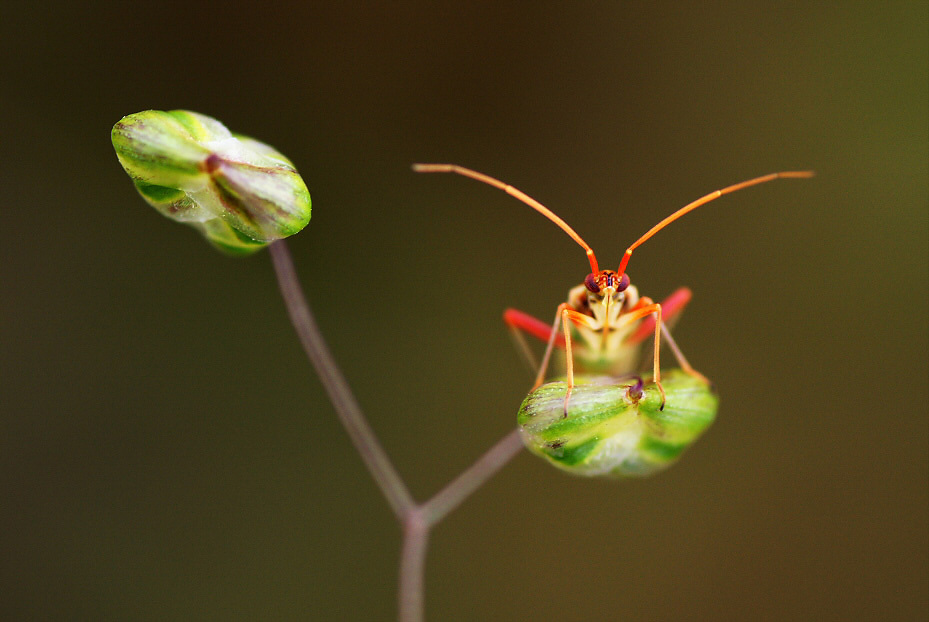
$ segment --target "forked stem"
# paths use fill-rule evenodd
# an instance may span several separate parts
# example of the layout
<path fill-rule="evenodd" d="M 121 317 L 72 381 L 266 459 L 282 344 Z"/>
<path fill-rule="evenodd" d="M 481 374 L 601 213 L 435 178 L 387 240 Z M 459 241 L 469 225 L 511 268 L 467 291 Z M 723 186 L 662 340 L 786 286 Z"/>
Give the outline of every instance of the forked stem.
<path fill-rule="evenodd" d="M 423 573 L 430 529 L 496 473 L 518 453 L 522 446 L 518 431 L 514 429 L 430 500 L 422 504 L 416 503 L 375 436 L 331 354 L 316 323 L 298 280 L 292 258 L 285 242 L 281 240 L 270 245 L 270 251 L 279 286 L 291 319 L 303 347 L 318 374 L 339 417 L 357 450 L 403 526 L 403 540 L 399 578 L 399 621 L 404 622 L 421 622 L 424 614 L 424 584 Z"/>

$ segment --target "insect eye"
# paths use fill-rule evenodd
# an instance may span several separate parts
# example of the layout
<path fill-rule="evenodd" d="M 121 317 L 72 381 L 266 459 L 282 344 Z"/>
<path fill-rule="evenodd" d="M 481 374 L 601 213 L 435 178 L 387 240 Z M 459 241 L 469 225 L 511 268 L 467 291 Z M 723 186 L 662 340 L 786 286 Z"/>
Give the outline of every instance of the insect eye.
<path fill-rule="evenodd" d="M 595 273 L 590 273 L 585 279 L 584 283 L 587 289 L 591 292 L 596 293 L 600 293 L 600 288 L 597 282 Z"/>
<path fill-rule="evenodd" d="M 630 284 L 630 280 L 627 274 L 623 274 L 616 289 L 619 293 L 626 290 Z"/>

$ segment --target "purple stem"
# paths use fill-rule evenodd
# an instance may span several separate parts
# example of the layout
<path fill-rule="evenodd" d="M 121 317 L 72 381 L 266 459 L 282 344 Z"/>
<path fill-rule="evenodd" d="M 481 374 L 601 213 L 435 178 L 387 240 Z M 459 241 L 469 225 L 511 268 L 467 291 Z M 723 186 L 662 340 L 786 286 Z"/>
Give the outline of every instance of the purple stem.
<path fill-rule="evenodd" d="M 500 469 L 505 465 L 522 449 L 522 441 L 518 430 L 514 429 L 494 445 L 471 466 L 452 481 L 442 490 L 421 506 L 423 510 L 425 522 L 430 526 L 439 522 L 473 492 L 482 485 Z"/>
<path fill-rule="evenodd" d="M 289 250 L 284 241 L 280 240 L 271 244 L 269 248 L 281 293 L 301 343 L 331 400 L 339 418 L 360 455 L 400 521 L 416 505 L 410 493 L 367 423 L 361 409 L 333 358 L 320 332 L 300 286 Z"/>
<path fill-rule="evenodd" d="M 408 513 L 404 521 L 404 529 L 398 589 L 399 618 L 400 622 L 421 622 L 424 618 L 424 569 L 426 553 L 431 525 L 427 523 L 421 508 L 417 508 Z"/>
<path fill-rule="evenodd" d="M 502 439 L 430 500 L 420 506 L 415 502 L 367 423 L 359 406 L 326 345 L 313 316 L 298 280 L 292 258 L 285 242 L 281 240 L 271 244 L 269 249 L 282 296 L 303 348 L 321 379 L 323 385 L 353 443 L 402 524 L 404 532 L 399 581 L 399 619 L 403 622 L 420 622 L 423 618 L 423 573 L 430 529 L 513 458 L 522 447 L 518 430 L 514 430 Z"/>

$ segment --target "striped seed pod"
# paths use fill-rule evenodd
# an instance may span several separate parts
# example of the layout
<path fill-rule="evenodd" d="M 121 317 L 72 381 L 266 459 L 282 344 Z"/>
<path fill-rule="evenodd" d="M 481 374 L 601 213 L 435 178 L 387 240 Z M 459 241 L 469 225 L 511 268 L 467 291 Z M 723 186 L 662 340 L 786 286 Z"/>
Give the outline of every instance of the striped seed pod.
<path fill-rule="evenodd" d="M 307 188 L 291 161 L 268 145 L 247 137 L 232 133 L 219 120 L 194 112 L 181 110 L 167 111 L 149 110 L 124 117 L 113 127 L 111 138 L 119 160 L 143 198 L 163 215 L 196 228 L 217 248 L 234 255 L 248 254 L 266 246 L 269 242 L 295 234 L 305 227 L 310 218 L 311 202 Z"/>
<path fill-rule="evenodd" d="M 560 381 L 544 384 L 528 395 L 521 406 L 517 418 L 524 442 L 528 449 L 563 470 L 583 476 L 638 477 L 649 475 L 673 464 L 681 454 L 714 420 L 719 400 L 709 385 L 679 370 L 672 370 L 661 378 L 667 400 L 661 410 L 661 395 L 656 385 L 635 377 L 625 380 L 601 376 L 576 376 L 568 416 L 564 414 L 567 383 Z"/>

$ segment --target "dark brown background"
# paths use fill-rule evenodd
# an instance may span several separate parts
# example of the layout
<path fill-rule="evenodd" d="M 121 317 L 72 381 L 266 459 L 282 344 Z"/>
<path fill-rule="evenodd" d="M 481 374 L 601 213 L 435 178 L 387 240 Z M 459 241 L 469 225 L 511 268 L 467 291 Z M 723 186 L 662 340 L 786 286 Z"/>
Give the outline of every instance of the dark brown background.
<path fill-rule="evenodd" d="M 610 266 L 634 238 L 680 205 L 720 186 L 774 170 L 813 167 L 815 180 L 778 182 L 727 197 L 673 225 L 635 254 L 629 271 L 643 292 L 658 298 L 687 283 L 696 295 L 675 335 L 694 363 L 716 382 L 723 398 L 718 422 L 674 469 L 646 481 L 617 482 L 571 479 L 524 453 L 435 530 L 427 563 L 427 611 L 431 620 L 522 619 L 603 620 L 924 620 L 929 612 L 927 388 L 928 23 L 926 2 L 859 3 L 830 8 L 801 3 L 618 3 L 477 7 L 406 3 L 178 6 L 100 2 L 93 9 L 55 4 L 4 7 L 2 20 L 3 404 L 0 434 L 0 616 L 5 619 L 200 620 L 309 619 L 386 620 L 394 616 L 399 530 L 337 421 L 287 322 L 266 254 L 247 260 L 229 260 L 142 203 L 114 158 L 107 133 L 122 115 L 149 108 L 198 110 L 278 147 L 297 163 L 313 194 L 315 215 L 291 247 L 320 322 L 382 441 L 418 499 L 433 494 L 509 429 L 530 381 L 503 329 L 499 313 L 513 305 L 546 319 L 587 268 L 583 253 L 554 226 L 503 194 L 462 179 L 411 174 L 413 161 L 452 161 L 498 176 L 545 202 L 572 224 Z"/>

